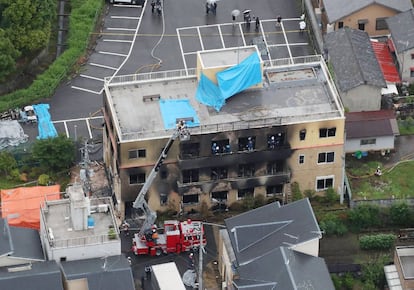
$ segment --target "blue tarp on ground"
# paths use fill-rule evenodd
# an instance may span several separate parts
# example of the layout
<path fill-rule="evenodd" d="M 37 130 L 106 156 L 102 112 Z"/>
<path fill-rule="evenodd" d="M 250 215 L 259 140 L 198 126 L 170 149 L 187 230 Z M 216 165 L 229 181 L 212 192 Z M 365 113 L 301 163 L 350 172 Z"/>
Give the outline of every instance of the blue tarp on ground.
<path fill-rule="evenodd" d="M 36 104 L 38 105 L 33 105 L 33 108 L 37 116 L 38 122 L 38 128 L 39 134 L 36 139 L 45 139 L 50 138 L 57 137 L 57 132 L 51 120 L 51 117 L 48 111 L 50 107 L 49 104 Z"/>
<path fill-rule="evenodd" d="M 219 111 L 224 104 L 226 99 L 248 88 L 261 82 L 262 80 L 262 75 L 260 61 L 257 52 L 253 53 L 239 64 L 220 72 L 216 74 L 218 85 L 215 84 L 202 73 L 200 79 L 196 94 L 196 98 L 199 102 L 212 107 Z"/>
<path fill-rule="evenodd" d="M 160 105 L 160 109 L 164 124 L 165 129 L 172 129 L 176 128 L 176 123 L 177 119 L 186 118 L 193 118 L 193 122 L 189 121 L 186 122 L 187 127 L 195 127 L 200 125 L 200 123 L 195 110 L 191 105 L 188 99 L 170 100 L 160 99 L 159 103 Z"/>

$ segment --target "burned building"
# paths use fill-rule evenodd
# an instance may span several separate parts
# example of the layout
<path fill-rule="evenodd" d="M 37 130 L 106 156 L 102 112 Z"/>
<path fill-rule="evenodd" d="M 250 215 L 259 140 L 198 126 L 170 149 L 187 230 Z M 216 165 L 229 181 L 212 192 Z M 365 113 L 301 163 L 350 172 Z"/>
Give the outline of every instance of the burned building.
<path fill-rule="evenodd" d="M 218 204 L 230 205 L 237 201 L 250 196 L 276 197 L 283 203 L 289 202 L 291 182 L 298 182 L 301 190 L 313 190 L 321 194 L 331 186 L 341 195 L 344 181 L 344 110 L 334 85 L 323 60 L 320 56 L 310 56 L 269 62 L 259 59 L 252 67 L 244 61 L 259 55 L 256 46 L 198 52 L 197 57 L 197 68 L 114 77 L 105 81 L 104 108 L 104 161 L 109 170 L 115 195 L 122 213 L 128 211 L 173 132 L 176 120 L 186 119 L 191 136 L 189 141 L 176 141 L 172 146 L 147 194 L 149 205 L 153 210 L 163 211 L 169 209 L 189 211 L 205 204 L 210 208 Z M 259 80 L 248 73 L 249 69 L 259 69 Z M 217 95 L 228 89 L 227 84 L 233 89 L 224 99 Z M 219 74 L 230 72 L 231 77 L 227 79 Z M 244 80 L 255 78 L 250 84 Z"/>

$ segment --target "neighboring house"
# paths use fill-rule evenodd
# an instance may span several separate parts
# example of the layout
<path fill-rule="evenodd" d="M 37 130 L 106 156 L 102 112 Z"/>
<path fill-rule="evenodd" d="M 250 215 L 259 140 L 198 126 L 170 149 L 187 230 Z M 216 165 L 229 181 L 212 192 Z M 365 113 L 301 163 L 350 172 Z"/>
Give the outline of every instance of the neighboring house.
<path fill-rule="evenodd" d="M 83 260 L 61 262 L 62 273 L 64 278 L 65 290 L 134 290 L 135 288 L 131 267 L 125 256 L 120 255 L 118 256 L 110 256 L 103 258 L 99 258 Z"/>
<path fill-rule="evenodd" d="M 38 230 L 9 226 L 7 219 L 0 219 L 0 227 L 1 231 L 0 236 L 0 267 L 10 266 L 45 261 L 43 250 L 41 246 Z M 4 289 L 1 286 L 0 289 Z"/>
<path fill-rule="evenodd" d="M 413 246 L 399 246 L 395 248 L 394 257 L 394 264 L 384 266 L 385 277 L 387 281 L 388 287 L 387 289 L 394 290 L 405 290 L 414 289 L 414 250 Z"/>
<path fill-rule="evenodd" d="M 95 258 L 107 256 L 115 256 L 121 254 L 121 241 L 119 235 L 119 230 L 115 218 L 111 198 L 92 198 L 86 197 L 83 188 L 80 184 L 75 184 L 66 188 L 66 193 L 70 198 L 53 201 L 48 201 L 42 206 L 40 216 L 40 236 L 42 244 L 48 260 L 54 260 L 59 262 Z"/>
<path fill-rule="evenodd" d="M 326 266 L 324 259 L 318 257 L 319 251 L 319 240 L 322 236 L 308 197 L 301 200 L 282 206 L 278 202 L 269 204 L 225 220 L 226 230 L 220 230 L 219 255 L 219 270 L 223 281 L 223 285 L 227 289 L 282 289 L 287 290 L 292 289 L 322 289 L 326 290 L 335 289 Z"/>
<path fill-rule="evenodd" d="M 385 152 L 388 150 L 393 150 L 394 146 L 395 136 L 399 136 L 399 132 L 395 114 L 393 110 L 379 110 L 381 111 L 358 112 L 346 113 L 346 124 L 345 126 L 346 134 L 345 153 L 353 153 L 359 151 L 380 151 Z"/>
<path fill-rule="evenodd" d="M 403 12 L 399 14 L 387 19 L 386 21 L 390 31 L 392 44 L 395 49 L 396 57 L 398 61 L 400 75 L 403 81 L 408 82 L 414 82 L 414 10 L 411 10 Z"/>
<path fill-rule="evenodd" d="M 366 31 L 371 36 L 383 36 L 389 34 L 387 27 L 386 19 L 402 12 L 412 9 L 412 5 L 411 0 L 350 0 L 346 1 L 340 0 L 321 0 L 319 4 L 321 11 L 323 11 L 322 19 L 323 29 L 329 32 L 335 31 L 345 27 Z"/>
<path fill-rule="evenodd" d="M 325 43 L 328 54 L 328 61 L 332 65 L 335 77 L 335 81 L 341 98 L 345 108 L 350 112 L 369 111 L 381 110 L 381 89 L 387 87 L 386 83 L 377 59 L 373 50 L 368 34 L 362 31 L 346 28 L 344 28 L 337 31 L 330 33 L 325 36 Z"/>
<path fill-rule="evenodd" d="M 33 290 L 63 290 L 62 274 L 58 264 L 54 261 L 47 261 L 43 262 L 33 263 L 11 267 L 0 267 L 0 290 L 6 290 L 28 289 Z"/>
<path fill-rule="evenodd" d="M 180 70 L 113 78 L 105 83 L 104 106 L 105 126 L 103 136 L 104 144 L 103 155 L 122 214 L 130 208 L 138 193 L 147 180 L 163 149 L 172 135 L 177 119 L 191 117 L 187 125 L 191 135 L 190 140 L 181 142 L 176 139 L 147 194 L 149 206 L 154 210 L 165 211 L 169 209 L 180 211 L 200 210 L 201 206 L 213 207 L 218 201 L 228 206 L 247 197 L 275 198 L 284 202 L 290 202 L 290 182 L 298 182 L 303 190 L 315 190 L 321 195 L 331 186 L 341 195 L 344 182 L 343 168 L 344 130 L 345 121 L 344 110 L 323 58 L 319 56 L 307 57 L 297 63 L 279 65 L 275 63 L 262 61 L 259 74 L 264 86 L 244 90 L 227 99 L 223 107 L 219 110 L 201 102 L 196 97 L 203 79 L 214 79 L 214 74 L 229 68 L 235 68 L 258 52 L 255 46 L 198 52 L 197 69 Z M 243 83 L 239 80 L 231 80 L 229 87 Z"/>

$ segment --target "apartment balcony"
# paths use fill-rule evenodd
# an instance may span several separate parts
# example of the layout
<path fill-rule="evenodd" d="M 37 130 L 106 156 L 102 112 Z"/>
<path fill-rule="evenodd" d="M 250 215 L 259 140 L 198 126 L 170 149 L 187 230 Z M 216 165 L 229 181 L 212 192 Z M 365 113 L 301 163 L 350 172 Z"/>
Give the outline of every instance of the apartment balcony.
<path fill-rule="evenodd" d="M 244 188 L 248 188 L 262 186 L 270 186 L 282 184 L 289 182 L 291 177 L 291 171 L 286 169 L 271 175 L 251 176 L 234 177 L 214 180 L 201 181 L 195 182 L 184 183 L 177 181 L 178 192 L 181 194 L 186 194 L 190 189 L 199 188 L 203 192 L 208 192 Z"/>
<path fill-rule="evenodd" d="M 260 151 L 256 150 L 250 151 L 241 151 L 229 153 L 220 153 L 212 155 L 206 156 L 202 156 L 186 155 L 182 154 L 178 156 L 178 165 L 180 170 L 184 170 L 196 168 L 217 167 L 223 167 L 230 166 L 235 164 L 244 163 L 256 163 L 264 161 L 269 162 L 288 159 L 291 156 L 292 152 L 290 145 L 285 145 L 272 150 L 268 150 Z"/>

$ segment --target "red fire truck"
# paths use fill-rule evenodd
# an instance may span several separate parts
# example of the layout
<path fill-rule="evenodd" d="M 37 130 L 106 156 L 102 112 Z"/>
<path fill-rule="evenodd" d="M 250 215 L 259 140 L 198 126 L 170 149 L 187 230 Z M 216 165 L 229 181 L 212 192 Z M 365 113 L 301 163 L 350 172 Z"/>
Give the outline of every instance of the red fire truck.
<path fill-rule="evenodd" d="M 202 245 L 206 246 L 206 240 L 204 235 L 202 222 L 189 220 L 185 221 L 169 220 L 164 221 L 163 233 L 159 233 L 158 229 L 149 229 L 142 235 L 134 234 L 132 251 L 137 255 L 144 254 L 149 254 L 153 256 L 158 256 L 164 253 L 179 253 L 196 249 L 200 246 L 200 240 L 202 235 L 203 241 Z"/>
<path fill-rule="evenodd" d="M 166 253 L 178 253 L 195 249 L 200 246 L 200 238 L 202 237 L 202 246 L 206 245 L 206 241 L 202 222 L 189 220 L 185 221 L 170 220 L 164 221 L 164 225 L 163 229 L 157 229 L 154 223 L 156 219 L 156 214 L 149 206 L 145 198 L 145 196 L 154 180 L 175 139 L 179 138 L 182 141 L 188 141 L 190 137 L 189 132 L 185 124 L 186 120 L 178 120 L 176 128 L 167 143 L 133 204 L 134 208 L 142 213 L 144 221 L 138 233 L 134 234 L 132 250 L 136 255 L 142 254 L 159 255 Z"/>

